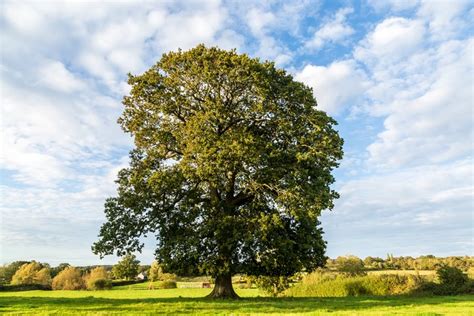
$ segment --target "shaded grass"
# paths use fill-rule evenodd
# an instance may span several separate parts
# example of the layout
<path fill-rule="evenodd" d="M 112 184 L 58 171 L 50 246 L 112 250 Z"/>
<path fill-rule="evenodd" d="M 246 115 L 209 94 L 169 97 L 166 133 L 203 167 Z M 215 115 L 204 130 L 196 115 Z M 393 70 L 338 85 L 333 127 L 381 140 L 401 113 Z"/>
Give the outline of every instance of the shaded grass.
<path fill-rule="evenodd" d="M 236 301 L 214 300 L 203 298 L 210 290 L 206 289 L 176 289 L 147 291 L 143 290 L 122 290 L 104 291 L 37 291 L 0 293 L 0 314 L 4 315 L 118 315 L 187 314 L 221 314 L 225 315 L 274 314 L 290 315 L 295 314 L 320 315 L 329 313 L 333 315 L 385 315 L 389 314 L 406 315 L 474 315 L 474 295 L 444 297 L 354 297 L 332 298 L 284 298 L 250 297 L 258 294 L 258 290 L 237 290 L 242 299 Z"/>

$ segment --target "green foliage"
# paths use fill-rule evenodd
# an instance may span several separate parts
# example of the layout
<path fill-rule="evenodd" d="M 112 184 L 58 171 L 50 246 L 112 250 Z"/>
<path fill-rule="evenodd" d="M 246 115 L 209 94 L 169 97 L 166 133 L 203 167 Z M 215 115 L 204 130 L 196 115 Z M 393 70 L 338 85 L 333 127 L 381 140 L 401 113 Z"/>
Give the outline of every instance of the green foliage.
<path fill-rule="evenodd" d="M 130 285 L 141 284 L 146 282 L 146 280 L 141 280 L 137 279 L 139 280 L 112 280 L 112 286 L 115 287 L 125 286 Z"/>
<path fill-rule="evenodd" d="M 113 266 L 112 271 L 114 278 L 118 279 L 122 279 L 129 280 L 133 279 L 138 275 L 139 271 L 139 260 L 137 260 L 135 255 L 131 254 L 126 254 L 117 264 Z"/>
<path fill-rule="evenodd" d="M 51 285 L 33 284 L 24 284 L 14 285 L 8 284 L 10 285 L 0 285 L 0 292 L 12 292 L 23 291 L 48 290 L 52 290 Z"/>
<path fill-rule="evenodd" d="M 446 265 L 440 267 L 437 271 L 437 275 L 439 284 L 432 282 L 425 285 L 422 289 L 423 292 L 431 293 L 437 295 L 449 295 L 466 294 L 470 294 L 474 293 L 474 281 L 469 279 L 467 275 L 463 273 L 460 269 L 454 267 L 444 266 Z"/>
<path fill-rule="evenodd" d="M 281 293 L 285 290 L 289 288 L 290 284 L 290 280 L 288 277 L 280 276 L 260 276 L 255 279 L 255 283 L 259 289 L 261 289 L 272 296 L 276 297 L 277 295 Z"/>
<path fill-rule="evenodd" d="M 0 284 L 9 284 L 11 281 L 13 276 L 20 267 L 25 264 L 30 263 L 29 261 L 16 261 L 9 264 L 0 267 Z"/>
<path fill-rule="evenodd" d="M 92 279 L 87 282 L 87 289 L 92 290 L 104 290 L 111 289 L 112 287 L 112 283 L 110 279 L 100 278 L 98 279 Z"/>
<path fill-rule="evenodd" d="M 436 272 L 441 285 L 448 285 L 454 287 L 460 287 L 464 285 L 468 280 L 468 278 L 460 269 L 453 267 L 445 266 L 441 266 Z"/>
<path fill-rule="evenodd" d="M 339 195 L 330 188 L 335 179 L 331 173 L 342 157 L 342 140 L 334 128 L 336 121 L 317 109 L 317 104 L 310 89 L 270 62 L 263 62 L 238 53 L 200 45 L 193 49 L 165 54 L 157 64 L 143 74 L 129 77 L 131 92 L 124 100 L 125 109 L 119 121 L 125 131 L 133 135 L 136 147 L 130 154 L 130 166 L 118 173 L 118 196 L 107 199 L 105 206 L 106 223 L 101 228 L 99 241 L 93 245 L 93 252 L 102 255 L 114 253 L 122 254 L 140 250 L 143 246 L 139 238 L 148 233 L 155 233 L 158 241 L 156 257 L 166 270 L 182 275 L 197 275 L 226 276 L 238 273 L 273 276 L 288 276 L 303 269 L 311 270 L 324 264 L 325 245 L 318 219 L 322 210 L 333 208 L 333 202 Z"/>
<path fill-rule="evenodd" d="M 284 292 L 284 296 L 305 297 L 341 297 L 350 296 L 373 295 L 379 296 L 407 294 L 417 291 L 421 287 L 424 282 L 422 278 L 411 275 L 379 275 L 357 276 L 353 277 L 330 274 L 326 274 L 319 272 L 315 272 L 304 278 L 302 282 L 290 288 Z"/>
<path fill-rule="evenodd" d="M 151 265 L 148 274 L 148 279 L 152 281 L 171 281 L 176 280 L 177 276 L 174 274 L 168 273 L 164 273 L 162 268 L 157 261 L 154 261 Z"/>
<path fill-rule="evenodd" d="M 177 284 L 176 281 L 168 280 L 166 281 L 162 281 L 157 284 L 157 288 L 162 289 L 170 289 L 177 288 Z"/>
<path fill-rule="evenodd" d="M 11 283 L 13 285 L 23 285 L 38 284 L 47 286 L 51 284 L 51 278 L 50 274 L 49 269 L 44 267 L 39 263 L 35 261 L 31 261 L 33 262 L 22 265 L 15 273 L 12 278 Z"/>
<path fill-rule="evenodd" d="M 335 265 L 338 271 L 350 276 L 363 275 L 367 274 L 366 273 L 364 269 L 364 263 L 362 260 L 355 256 L 338 256 L 335 261 Z"/>
<path fill-rule="evenodd" d="M 88 274 L 84 277 L 86 284 L 87 289 L 94 290 L 100 290 L 107 289 L 112 287 L 112 283 L 111 281 L 108 273 L 104 267 L 96 267 Z"/>
<path fill-rule="evenodd" d="M 52 286 L 53 290 L 76 290 L 85 289 L 86 286 L 79 269 L 71 266 L 69 266 L 58 273 L 58 275 L 54 278 L 52 282 Z"/>
<path fill-rule="evenodd" d="M 57 266 L 50 269 L 52 279 L 53 278 L 60 272 L 66 268 L 72 266 L 68 263 L 62 263 Z"/>

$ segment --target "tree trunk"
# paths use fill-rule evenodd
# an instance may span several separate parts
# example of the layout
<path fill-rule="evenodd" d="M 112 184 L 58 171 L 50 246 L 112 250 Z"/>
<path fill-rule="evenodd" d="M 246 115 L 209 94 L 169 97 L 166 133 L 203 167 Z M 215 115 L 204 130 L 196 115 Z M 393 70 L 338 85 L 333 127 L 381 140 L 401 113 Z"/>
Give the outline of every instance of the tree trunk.
<path fill-rule="evenodd" d="M 234 299 L 238 299 L 239 297 L 233 289 L 231 275 L 229 274 L 224 274 L 226 275 L 221 275 L 217 276 L 215 280 L 215 284 L 213 290 L 207 297 L 210 298 Z"/>

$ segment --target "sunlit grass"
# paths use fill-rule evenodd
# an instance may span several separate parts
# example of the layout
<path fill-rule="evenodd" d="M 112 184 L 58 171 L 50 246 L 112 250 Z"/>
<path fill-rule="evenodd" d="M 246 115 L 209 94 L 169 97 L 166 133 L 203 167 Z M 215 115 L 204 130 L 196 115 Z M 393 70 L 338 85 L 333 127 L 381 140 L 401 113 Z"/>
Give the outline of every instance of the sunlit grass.
<path fill-rule="evenodd" d="M 211 289 L 193 288 L 188 288 L 148 290 L 145 284 L 125 286 L 106 291 L 36 291 L 14 292 L 0 292 L 0 314 L 5 315 L 119 315 L 186 314 L 231 314 L 235 315 L 264 314 L 294 315 L 298 314 L 313 315 L 385 315 L 389 314 L 406 315 L 474 315 L 474 296 L 428 297 L 355 297 L 333 298 L 277 298 L 261 297 L 262 293 L 255 289 L 236 289 L 242 299 L 236 301 L 216 300 L 209 300 L 204 297 Z"/>

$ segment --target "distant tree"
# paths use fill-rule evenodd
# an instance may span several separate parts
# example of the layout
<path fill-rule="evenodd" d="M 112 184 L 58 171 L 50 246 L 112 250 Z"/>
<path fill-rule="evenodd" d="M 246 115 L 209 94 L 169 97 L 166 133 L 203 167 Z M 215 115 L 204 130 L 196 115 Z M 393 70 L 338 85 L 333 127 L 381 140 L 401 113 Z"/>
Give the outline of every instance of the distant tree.
<path fill-rule="evenodd" d="M 129 280 L 133 279 L 138 275 L 139 271 L 139 263 L 140 261 L 136 259 L 136 256 L 132 254 L 128 254 L 123 257 L 121 261 L 120 261 L 115 265 L 113 266 L 112 271 L 113 274 L 116 279 L 124 279 Z"/>
<path fill-rule="evenodd" d="M 51 285 L 51 278 L 49 270 L 36 261 L 32 261 L 31 263 L 25 264 L 20 267 L 12 277 L 11 284 L 16 285 L 38 284 L 45 285 Z"/>
<path fill-rule="evenodd" d="M 22 265 L 30 263 L 30 261 L 16 261 L 9 264 L 3 265 L 5 266 L 0 267 L 0 284 L 10 284 L 11 281 L 13 276 Z"/>
<path fill-rule="evenodd" d="M 154 261 L 151 265 L 149 270 L 148 273 L 148 279 L 151 281 L 169 281 L 174 280 L 176 279 L 176 275 L 171 273 L 167 273 L 163 272 L 163 270 L 160 264 L 156 261 Z"/>
<path fill-rule="evenodd" d="M 346 274 L 351 276 L 360 275 L 366 274 L 363 261 L 359 258 L 355 256 L 350 255 L 348 256 L 341 256 L 336 258 L 335 263 L 338 271 L 339 271 Z"/>
<path fill-rule="evenodd" d="M 141 235 L 156 233 L 158 244 L 156 252 L 157 259 L 168 271 L 183 275 L 206 274 L 215 277 L 215 286 L 209 297 L 238 297 L 232 288 L 231 276 L 238 273 L 268 276 L 289 276 L 303 269 L 311 270 L 325 263 L 325 245 L 318 219 L 322 210 L 331 209 L 338 195 L 331 187 L 334 181 L 332 174 L 343 154 L 342 149 L 343 142 L 335 128 L 336 121 L 318 109 L 312 90 L 270 62 L 265 62 L 229 51 L 199 45 L 192 50 L 166 53 L 157 64 L 143 74 L 129 77 L 131 92 L 124 100 L 125 109 L 119 121 L 125 131 L 133 135 L 136 147 L 131 153 L 130 167 L 118 172 L 118 196 L 107 200 L 105 206 L 107 221 L 100 230 L 100 239 L 93 247 L 94 252 L 101 255 L 117 252 L 121 254 L 142 250 Z"/>
<path fill-rule="evenodd" d="M 60 272 L 66 268 L 72 266 L 68 263 L 60 263 L 59 265 L 50 269 L 51 273 L 51 277 L 53 278 Z"/>
<path fill-rule="evenodd" d="M 446 265 L 442 266 L 436 270 L 437 276 L 440 282 L 440 284 L 445 285 L 451 286 L 451 287 L 455 288 L 463 286 L 468 280 L 468 276 L 465 274 L 459 269 L 455 267 L 450 267 Z"/>
<path fill-rule="evenodd" d="M 275 297 L 282 292 L 290 287 L 290 278 L 281 276 L 260 276 L 255 278 L 255 282 L 258 288 L 259 288 L 271 295 Z"/>
<path fill-rule="evenodd" d="M 53 290 L 79 290 L 85 288 L 85 283 L 81 274 L 80 270 L 74 267 L 70 266 L 57 273 L 59 274 L 54 278 L 52 282 L 52 286 Z"/>
<path fill-rule="evenodd" d="M 157 261 L 155 261 L 151 264 L 150 269 L 148 275 L 148 279 L 151 281 L 158 281 L 163 272 L 161 267 Z"/>

